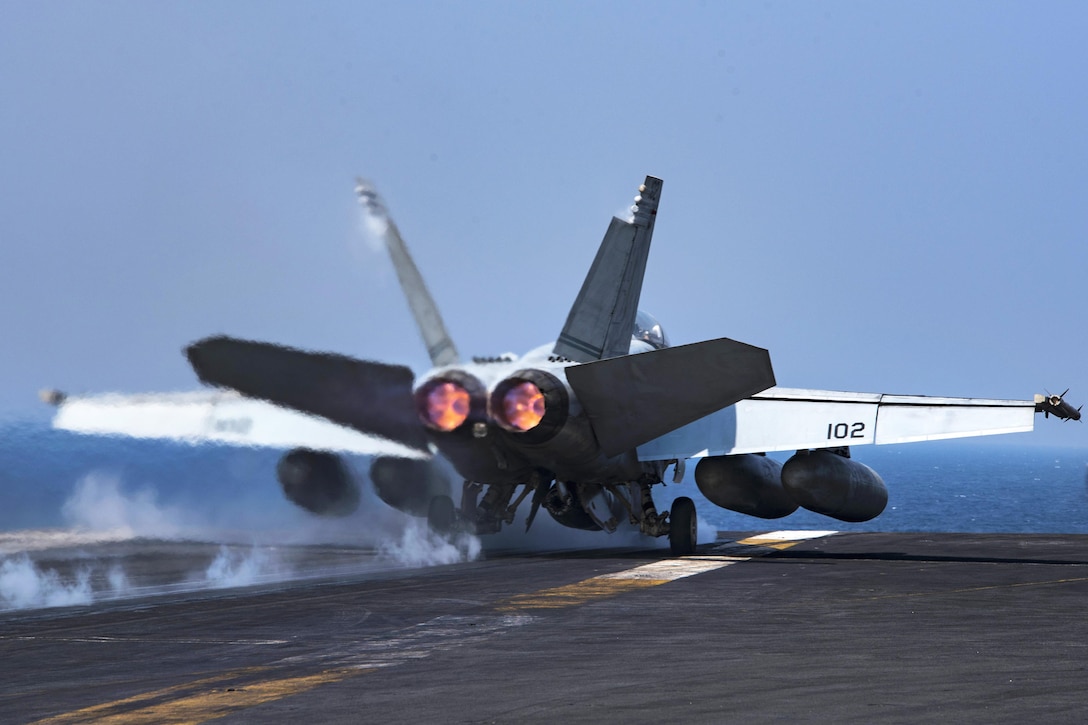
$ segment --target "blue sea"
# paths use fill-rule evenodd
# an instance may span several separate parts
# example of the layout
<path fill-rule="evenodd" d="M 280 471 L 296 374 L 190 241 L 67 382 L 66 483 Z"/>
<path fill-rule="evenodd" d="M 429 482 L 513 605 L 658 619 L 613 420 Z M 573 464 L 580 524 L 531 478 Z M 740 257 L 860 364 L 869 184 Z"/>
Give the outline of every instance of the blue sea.
<path fill-rule="evenodd" d="M 253 530 L 290 532 L 293 527 L 313 527 L 315 518 L 284 501 L 273 473 L 280 451 L 87 436 L 53 430 L 43 423 L 0 426 L 0 531 L 65 527 L 142 514 L 148 527 L 161 526 L 165 532 L 184 523 L 204 525 L 241 532 Z M 689 473 L 684 483 L 654 490 L 663 506 L 677 494 L 695 498 L 702 525 L 730 531 L 778 529 L 829 529 L 861 531 L 1088 533 L 1088 450 L 1002 445 L 999 438 L 854 448 L 853 457 L 880 472 L 890 491 L 886 512 L 868 523 L 848 524 L 802 510 L 784 519 L 766 521 L 718 509 L 700 496 Z M 124 511 L 91 511 L 96 502 L 104 509 L 123 507 Z M 368 499 L 368 506 L 384 506 L 379 501 Z M 87 487 L 96 488 L 97 494 L 88 496 Z"/>

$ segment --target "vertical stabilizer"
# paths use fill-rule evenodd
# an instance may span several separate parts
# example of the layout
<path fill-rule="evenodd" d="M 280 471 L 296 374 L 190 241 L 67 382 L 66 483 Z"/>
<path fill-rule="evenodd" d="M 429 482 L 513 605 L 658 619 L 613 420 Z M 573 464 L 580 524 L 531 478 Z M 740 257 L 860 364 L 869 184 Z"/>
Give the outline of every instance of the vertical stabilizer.
<path fill-rule="evenodd" d="M 372 232 L 380 236 L 387 249 L 395 268 L 398 279 L 425 344 L 433 365 L 439 367 L 459 363 L 459 356 L 455 346 L 447 331 L 436 305 L 398 230 L 373 186 L 362 179 L 357 179 L 355 191 Z"/>
<path fill-rule="evenodd" d="M 553 351 L 557 355 L 578 362 L 586 362 L 626 355 L 629 351 L 663 181 L 648 175 L 632 208 L 632 217 L 628 220 L 613 218 Z"/>

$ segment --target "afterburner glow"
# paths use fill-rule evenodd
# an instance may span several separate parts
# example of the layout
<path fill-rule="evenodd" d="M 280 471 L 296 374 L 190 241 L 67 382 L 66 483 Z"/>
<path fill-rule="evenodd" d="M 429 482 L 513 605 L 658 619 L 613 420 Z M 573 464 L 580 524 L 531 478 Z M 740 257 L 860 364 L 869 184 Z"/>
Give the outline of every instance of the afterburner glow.
<path fill-rule="evenodd" d="M 538 426 L 544 416 L 546 409 L 544 396 L 536 385 L 527 381 L 515 385 L 508 390 L 503 397 L 503 413 L 505 420 L 510 427 L 519 431 L 528 431 Z"/>
<path fill-rule="evenodd" d="M 468 417 L 471 406 L 471 398 L 469 392 L 459 384 L 449 381 L 441 381 L 431 386 L 426 393 L 425 401 L 424 422 L 428 425 L 440 431 L 449 432 L 459 427 Z"/>

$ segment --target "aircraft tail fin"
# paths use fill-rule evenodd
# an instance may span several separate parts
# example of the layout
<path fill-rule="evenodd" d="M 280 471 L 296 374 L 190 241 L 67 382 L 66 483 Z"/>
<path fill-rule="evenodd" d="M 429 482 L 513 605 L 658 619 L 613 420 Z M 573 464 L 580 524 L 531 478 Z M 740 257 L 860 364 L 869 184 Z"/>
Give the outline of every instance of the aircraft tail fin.
<path fill-rule="evenodd" d="M 553 350 L 554 354 L 580 363 L 628 355 L 663 181 L 648 175 L 632 208 L 632 217 L 628 220 L 613 218 Z"/>
<path fill-rule="evenodd" d="M 566 367 L 567 379 L 588 415 L 595 434 L 605 455 L 612 456 L 639 446 L 775 385 L 775 379 L 768 351 L 726 338 L 702 342 Z"/>
<path fill-rule="evenodd" d="M 400 284 L 427 349 L 432 364 L 437 367 L 455 364 L 460 361 L 458 352 L 446 328 L 436 305 L 398 230 L 372 184 L 358 177 L 355 191 L 372 232 L 380 236 L 392 260 Z"/>

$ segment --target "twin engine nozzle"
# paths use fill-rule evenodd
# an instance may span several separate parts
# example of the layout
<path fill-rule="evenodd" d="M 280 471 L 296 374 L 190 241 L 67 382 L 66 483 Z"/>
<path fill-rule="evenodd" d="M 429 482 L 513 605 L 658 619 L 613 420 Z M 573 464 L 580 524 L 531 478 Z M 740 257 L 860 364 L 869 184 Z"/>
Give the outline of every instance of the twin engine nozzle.
<path fill-rule="evenodd" d="M 431 430 L 442 433 L 450 433 L 469 423 L 492 422 L 510 433 L 529 435 L 534 439 L 545 440 L 558 431 L 568 416 L 570 396 L 564 384 L 552 374 L 537 369 L 523 369 L 497 383 L 489 393 L 480 380 L 467 372 L 456 370 L 446 371 L 424 382 L 414 393 L 417 411 L 422 422 Z"/>

